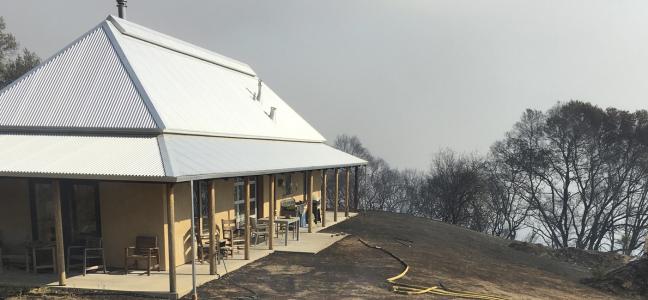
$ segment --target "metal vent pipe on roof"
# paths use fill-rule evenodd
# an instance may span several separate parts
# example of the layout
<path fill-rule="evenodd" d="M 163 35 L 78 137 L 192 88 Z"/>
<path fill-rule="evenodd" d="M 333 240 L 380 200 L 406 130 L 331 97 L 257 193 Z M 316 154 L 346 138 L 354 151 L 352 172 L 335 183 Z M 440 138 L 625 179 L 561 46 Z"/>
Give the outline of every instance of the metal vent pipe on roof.
<path fill-rule="evenodd" d="M 269 111 L 268 116 L 271 120 L 275 120 L 276 114 L 276 112 L 277 108 L 275 107 L 270 107 L 270 113 Z"/>
<path fill-rule="evenodd" d="M 261 99 L 262 80 L 260 79 L 258 79 L 258 90 L 256 94 L 256 99 L 254 100 L 260 101 Z"/>
<path fill-rule="evenodd" d="M 120 18 L 125 19 L 125 8 L 127 7 L 126 2 L 127 4 L 127 0 L 117 0 L 118 16 Z"/>

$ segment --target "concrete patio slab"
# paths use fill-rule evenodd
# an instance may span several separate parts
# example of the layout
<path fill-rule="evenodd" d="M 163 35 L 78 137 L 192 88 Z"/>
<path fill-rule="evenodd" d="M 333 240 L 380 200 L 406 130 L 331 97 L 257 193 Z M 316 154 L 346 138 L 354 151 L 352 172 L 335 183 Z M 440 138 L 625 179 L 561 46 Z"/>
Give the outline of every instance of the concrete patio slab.
<path fill-rule="evenodd" d="M 69 274 L 66 287 L 58 287 L 57 277 L 53 274 L 34 274 L 19 270 L 7 270 L 0 274 L 0 286 L 38 287 L 47 286 L 49 287 L 98 290 L 103 290 L 160 296 L 161 297 L 168 297 L 169 283 L 168 272 L 160 272 L 152 271 L 150 277 L 143 271 L 132 271 L 125 275 L 122 270 L 111 271 L 107 274 L 99 273 L 89 273 L 85 276 L 78 274 Z M 232 272 L 242 267 L 277 251 L 283 252 L 318 253 L 347 236 L 342 234 L 319 233 L 323 228 L 320 223 L 315 226 L 313 233 L 308 233 L 308 228 L 300 228 L 300 236 L 299 241 L 293 239 L 290 233 L 287 247 L 281 234 L 279 238 L 274 238 L 274 251 L 268 250 L 266 242 L 251 247 L 250 260 L 244 260 L 242 251 L 235 251 L 234 256 L 229 258 L 217 265 L 217 275 L 209 275 L 209 263 L 196 263 L 196 277 L 198 286 L 216 279 L 228 272 Z M 180 298 L 192 291 L 192 272 L 190 263 L 177 267 L 177 287 Z M 333 222 L 333 212 L 327 212 L 327 227 L 347 220 L 343 212 L 338 214 L 338 222 Z M 355 212 L 351 213 L 349 218 L 356 216 Z"/>

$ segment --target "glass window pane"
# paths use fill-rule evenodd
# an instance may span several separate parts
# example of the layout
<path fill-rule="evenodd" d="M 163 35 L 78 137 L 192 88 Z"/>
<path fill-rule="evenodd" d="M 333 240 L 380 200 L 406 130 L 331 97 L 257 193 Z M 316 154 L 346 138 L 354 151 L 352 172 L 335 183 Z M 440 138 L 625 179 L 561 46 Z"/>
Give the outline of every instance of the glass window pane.
<path fill-rule="evenodd" d="M 54 222 L 54 218 L 53 214 L 54 208 L 54 204 L 52 200 L 52 186 L 48 183 L 34 183 L 34 196 L 36 212 L 36 221 L 38 240 L 41 241 L 55 241 Z"/>
<path fill-rule="evenodd" d="M 74 238 L 77 241 L 82 241 L 85 237 L 92 236 L 98 236 L 97 219 L 96 194 L 95 186 L 91 185 L 73 185 L 72 192 L 73 190 L 73 201 L 72 206 L 74 220 L 72 226 Z"/>

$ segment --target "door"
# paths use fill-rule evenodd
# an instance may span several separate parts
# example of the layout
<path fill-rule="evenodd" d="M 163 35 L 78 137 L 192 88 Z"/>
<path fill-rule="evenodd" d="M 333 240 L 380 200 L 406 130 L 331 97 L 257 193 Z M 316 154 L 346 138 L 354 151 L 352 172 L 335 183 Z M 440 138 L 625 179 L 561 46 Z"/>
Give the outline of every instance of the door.
<path fill-rule="evenodd" d="M 80 181 L 74 182 L 62 182 L 61 190 L 62 198 L 64 238 L 67 245 L 83 243 L 87 237 L 101 237 L 101 229 L 98 185 L 96 182 Z"/>
<path fill-rule="evenodd" d="M 195 200 L 194 204 L 195 220 L 194 220 L 197 231 L 202 234 L 208 234 L 209 230 L 209 207 L 210 185 L 210 180 L 203 180 L 199 181 L 194 181 L 194 194 Z"/>
<path fill-rule="evenodd" d="M 98 183 L 91 181 L 61 181 L 60 185 L 62 218 L 64 238 L 64 243 L 66 246 L 83 242 L 87 236 L 101 237 L 101 227 Z M 48 242 L 55 241 L 54 224 L 54 218 L 53 214 L 54 208 L 51 182 L 47 181 L 36 181 L 30 181 L 30 196 L 32 212 L 32 238 L 36 241 L 43 241 Z"/>
<path fill-rule="evenodd" d="M 235 211 L 237 228 L 242 228 L 244 224 L 245 218 L 245 188 L 243 180 L 239 180 L 235 183 L 235 187 L 234 194 L 235 192 L 234 203 Z M 250 180 L 250 217 L 257 217 L 256 208 L 256 196 L 257 186 L 255 180 Z"/>

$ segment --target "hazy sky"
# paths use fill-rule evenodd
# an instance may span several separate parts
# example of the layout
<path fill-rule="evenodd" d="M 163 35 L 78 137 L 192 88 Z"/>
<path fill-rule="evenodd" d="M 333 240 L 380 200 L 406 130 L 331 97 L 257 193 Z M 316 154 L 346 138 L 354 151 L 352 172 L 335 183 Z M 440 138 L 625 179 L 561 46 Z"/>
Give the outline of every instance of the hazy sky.
<path fill-rule="evenodd" d="M 129 0 L 127 19 L 248 63 L 286 101 L 331 141 L 340 133 L 357 134 L 374 154 L 401 168 L 427 168 L 432 153 L 447 146 L 465 152 L 486 152 L 494 141 L 503 137 L 525 108 L 547 109 L 558 101 L 577 99 L 589 101 L 604 107 L 611 106 L 634 110 L 648 106 L 648 1 L 457 1 L 355 0 L 295 1 L 213 1 Z M 115 0 L 16 1 L 2 0 L 0 12 L 22 45 L 46 58 L 100 22 L 109 14 L 116 14 Z"/>

